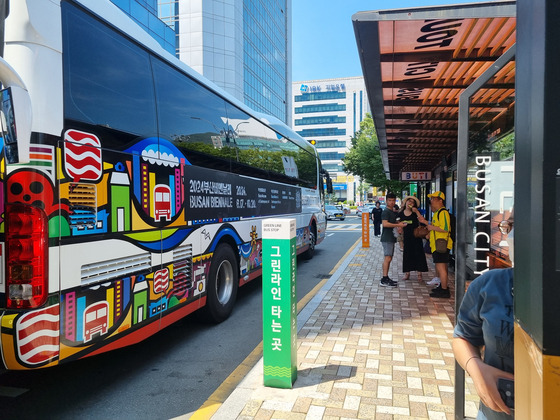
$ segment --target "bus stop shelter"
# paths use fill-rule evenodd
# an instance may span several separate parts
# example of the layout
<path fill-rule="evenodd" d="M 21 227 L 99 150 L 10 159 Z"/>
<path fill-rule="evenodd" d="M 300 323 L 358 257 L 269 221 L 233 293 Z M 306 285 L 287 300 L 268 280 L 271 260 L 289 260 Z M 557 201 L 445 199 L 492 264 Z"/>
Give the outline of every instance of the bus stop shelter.
<path fill-rule="evenodd" d="M 553 418 L 558 414 L 560 381 L 552 379 L 560 377 L 560 321 L 554 303 L 560 296 L 559 241 L 560 233 L 560 161 L 559 143 L 554 137 L 554 116 L 560 106 L 554 94 L 560 92 L 556 74 L 560 59 L 554 48 L 560 41 L 560 6 L 552 0 L 517 0 L 377 11 L 358 12 L 352 17 L 359 55 L 377 134 L 386 178 L 417 182 L 420 201 L 426 206 L 426 193 L 437 190 L 445 191 L 447 205 L 457 216 L 456 271 L 456 306 L 460 304 L 468 282 L 487 269 L 511 266 L 508 248 L 497 227 L 499 222 L 510 217 L 516 195 L 516 215 L 531 216 L 531 221 L 516 229 L 516 248 L 515 289 L 522 292 L 515 294 L 514 329 L 516 378 L 516 415 L 526 419 Z M 464 419 L 464 371 L 456 364 L 455 386 L 456 392 L 455 419 Z M 540 207 L 547 192 L 552 195 L 547 208 L 535 213 L 527 199 L 538 201 Z M 555 229 L 546 226 L 543 220 L 555 221 Z M 539 235 L 535 244 L 534 232 Z"/>
<path fill-rule="evenodd" d="M 515 43 L 515 1 L 498 2 L 451 6 L 426 7 L 414 9 L 359 12 L 352 17 L 365 80 L 378 137 L 385 171 L 389 179 L 400 179 L 402 172 L 432 172 L 457 150 L 459 95 Z M 492 84 L 493 91 L 477 100 L 478 114 L 477 125 L 484 125 L 497 114 L 514 104 L 504 102 L 514 90 L 514 67 L 512 63 Z"/>

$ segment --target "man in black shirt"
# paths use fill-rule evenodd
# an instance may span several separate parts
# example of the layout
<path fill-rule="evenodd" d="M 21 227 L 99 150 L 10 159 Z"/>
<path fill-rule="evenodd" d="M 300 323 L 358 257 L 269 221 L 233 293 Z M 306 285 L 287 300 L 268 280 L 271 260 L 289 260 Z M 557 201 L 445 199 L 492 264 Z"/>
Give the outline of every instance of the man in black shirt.
<path fill-rule="evenodd" d="M 388 193 L 386 197 L 386 208 L 381 214 L 383 229 L 381 236 L 381 242 L 384 252 L 384 259 L 382 267 L 383 271 L 383 276 L 380 281 L 380 286 L 387 287 L 397 287 L 397 282 L 390 279 L 388 276 L 390 265 L 393 257 L 396 238 L 393 232 L 393 228 L 399 227 L 403 228 L 407 225 L 406 223 L 397 221 L 397 213 L 393 211 L 396 201 L 396 195 L 392 193 Z"/>

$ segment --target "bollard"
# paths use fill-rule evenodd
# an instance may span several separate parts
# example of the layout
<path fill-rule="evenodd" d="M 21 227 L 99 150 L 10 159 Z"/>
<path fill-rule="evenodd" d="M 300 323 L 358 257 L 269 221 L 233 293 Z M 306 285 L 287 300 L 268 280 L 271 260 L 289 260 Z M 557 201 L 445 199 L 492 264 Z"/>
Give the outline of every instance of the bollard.
<path fill-rule="evenodd" d="M 296 296 L 296 219 L 267 219 L 262 222 L 262 239 L 263 274 L 262 279 L 263 301 L 263 364 L 264 386 L 280 388 L 290 388 L 297 377 L 297 319 Z"/>
<path fill-rule="evenodd" d="M 362 248 L 366 248 L 370 246 L 370 226 L 369 228 L 370 213 L 366 212 L 362 212 Z"/>

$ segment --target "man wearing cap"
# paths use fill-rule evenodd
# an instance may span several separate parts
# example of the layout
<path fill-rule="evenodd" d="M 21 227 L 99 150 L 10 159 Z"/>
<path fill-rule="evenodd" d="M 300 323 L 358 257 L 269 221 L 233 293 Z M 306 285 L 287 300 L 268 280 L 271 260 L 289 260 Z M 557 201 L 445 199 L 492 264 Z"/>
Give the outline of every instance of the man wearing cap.
<path fill-rule="evenodd" d="M 451 225 L 451 219 L 448 210 L 444 207 L 445 195 L 440 190 L 427 195 L 430 199 L 430 204 L 433 214 L 431 224 L 424 218 L 416 208 L 411 209 L 417 214 L 419 222 L 426 224 L 430 233 L 430 246 L 437 275 L 440 278 L 441 284 L 430 292 L 430 297 L 441 298 L 450 298 L 450 292 L 448 286 L 448 265 L 453 242 L 450 235 Z M 447 247 L 446 252 L 436 252 L 436 239 L 447 239 Z"/>

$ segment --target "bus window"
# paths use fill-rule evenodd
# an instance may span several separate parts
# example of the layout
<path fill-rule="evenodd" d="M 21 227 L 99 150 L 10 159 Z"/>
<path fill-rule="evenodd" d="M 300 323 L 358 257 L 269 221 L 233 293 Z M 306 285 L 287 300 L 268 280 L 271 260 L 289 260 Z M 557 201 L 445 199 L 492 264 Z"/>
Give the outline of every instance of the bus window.
<path fill-rule="evenodd" d="M 226 141 L 227 125 L 223 122 L 227 120 L 224 100 L 179 71 L 159 60 L 154 60 L 153 64 L 158 108 L 159 136 L 170 140 L 184 151 L 190 163 L 197 165 L 211 167 L 223 170 L 229 170 L 229 155 Z"/>
<path fill-rule="evenodd" d="M 149 54 L 95 19 L 89 19 L 72 7 L 64 9 L 69 15 L 66 20 L 65 34 L 63 38 L 65 58 L 64 63 L 64 88 L 65 118 L 90 123 L 124 132 L 146 135 L 156 134 L 155 102 Z M 104 147 L 112 146 L 105 142 Z"/>
<path fill-rule="evenodd" d="M 228 104 L 227 108 L 228 122 L 228 131 L 232 139 L 229 143 L 237 149 L 235 156 L 235 161 L 245 166 L 234 166 L 232 170 L 242 174 L 258 176 L 255 172 L 257 168 L 263 170 L 267 178 L 296 185 L 304 186 L 312 188 L 316 186 L 317 178 L 316 159 L 311 153 L 297 145 L 261 122 L 250 116 L 235 106 Z M 245 173 L 247 166 L 252 168 L 253 173 Z"/>

